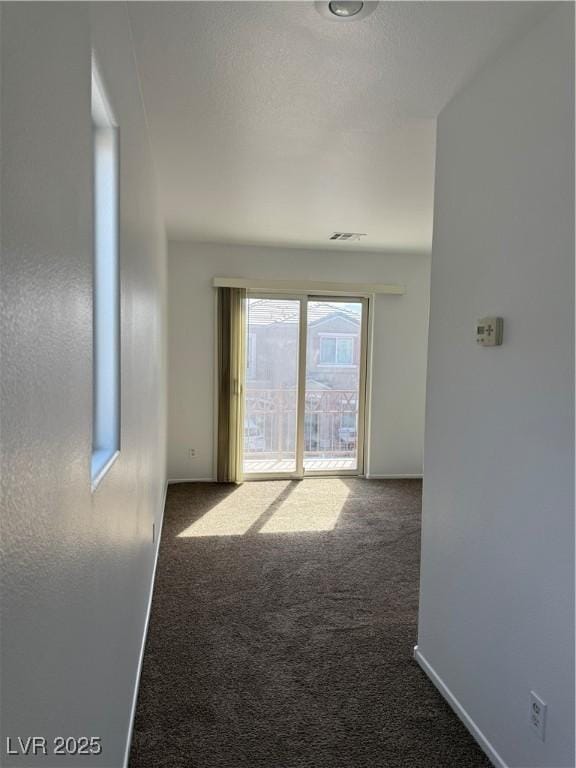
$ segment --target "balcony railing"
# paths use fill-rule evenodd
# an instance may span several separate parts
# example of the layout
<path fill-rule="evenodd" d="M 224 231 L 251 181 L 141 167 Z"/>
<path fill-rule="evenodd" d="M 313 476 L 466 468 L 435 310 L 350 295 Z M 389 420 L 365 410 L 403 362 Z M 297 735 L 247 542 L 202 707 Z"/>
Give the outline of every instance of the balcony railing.
<path fill-rule="evenodd" d="M 297 405 L 297 393 L 295 389 L 279 389 L 247 388 L 246 392 L 244 453 L 247 460 L 256 459 L 280 460 L 293 457 L 295 452 Z M 311 390 L 306 393 L 305 401 L 304 448 L 306 458 L 355 458 L 357 448 L 358 390 L 332 390 Z"/>

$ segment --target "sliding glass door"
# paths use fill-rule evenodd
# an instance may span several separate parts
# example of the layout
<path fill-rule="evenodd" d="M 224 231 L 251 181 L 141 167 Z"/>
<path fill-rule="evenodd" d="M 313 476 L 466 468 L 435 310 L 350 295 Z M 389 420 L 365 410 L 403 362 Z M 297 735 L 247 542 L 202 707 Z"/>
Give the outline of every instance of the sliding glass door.
<path fill-rule="evenodd" d="M 247 302 L 247 327 L 244 423 L 244 474 L 297 474 L 297 419 L 298 413 L 300 325 L 301 303 L 300 299 L 249 296 Z"/>
<path fill-rule="evenodd" d="M 306 473 L 347 472 L 358 472 L 362 457 L 362 420 L 364 400 L 364 385 L 363 302 L 359 300 L 337 300 L 326 298 L 309 300 L 307 310 L 307 351 L 306 364 L 303 465 Z"/>
<path fill-rule="evenodd" d="M 363 437 L 366 355 L 366 299 L 298 296 L 270 296 L 253 294 L 248 297 L 247 314 L 246 364 L 244 387 L 244 451 L 243 470 L 248 479 L 262 477 L 300 477 L 313 474 L 360 474 L 363 469 Z"/>

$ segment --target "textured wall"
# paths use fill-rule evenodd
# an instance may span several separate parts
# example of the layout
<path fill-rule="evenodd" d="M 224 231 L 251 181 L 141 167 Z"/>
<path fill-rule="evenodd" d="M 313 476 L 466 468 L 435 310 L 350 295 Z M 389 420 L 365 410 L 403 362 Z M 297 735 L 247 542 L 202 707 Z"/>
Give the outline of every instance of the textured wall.
<path fill-rule="evenodd" d="M 422 465 L 430 260 L 427 254 L 388 254 L 200 244 L 170 242 L 169 247 L 168 289 L 169 297 L 169 402 L 168 477 L 173 478 L 213 478 L 214 423 L 215 293 L 212 284 L 213 276 L 371 283 L 396 282 L 405 285 L 407 290 L 404 296 L 378 295 L 375 300 L 374 321 L 371 438 L 369 442 L 369 470 L 372 475 L 399 475 L 422 474 Z M 190 447 L 196 448 L 197 454 L 193 460 L 187 455 Z"/>
<path fill-rule="evenodd" d="M 1 342 L 2 365 L 0 382 L 3 579 L 1 668 L 3 736 L 100 736 L 104 755 L 93 758 L 94 765 L 117 768 L 123 762 L 155 553 L 151 523 L 160 524 L 165 479 L 164 332 L 165 240 L 157 211 L 149 147 L 124 4 L 54 3 L 10 3 L 2 5 L 2 125 L 1 215 L 2 219 Z M 90 484 L 92 385 L 92 222 L 90 89 L 92 45 L 120 125 L 121 186 L 122 436 L 120 457 L 94 494 Z M 3 765 L 78 764 L 77 759 L 50 758 L 0 758 Z"/>
<path fill-rule="evenodd" d="M 439 116 L 426 429 L 419 649 L 509 767 L 574 768 L 574 455 L 573 451 L 574 341 L 574 117 L 573 4 L 565 4 L 485 68 Z M 478 348 L 475 342 L 475 319 L 491 314 L 504 315 L 504 345 L 496 348 Z M 534 689 L 548 704 L 547 740 L 543 743 L 528 728 L 529 692 Z"/>

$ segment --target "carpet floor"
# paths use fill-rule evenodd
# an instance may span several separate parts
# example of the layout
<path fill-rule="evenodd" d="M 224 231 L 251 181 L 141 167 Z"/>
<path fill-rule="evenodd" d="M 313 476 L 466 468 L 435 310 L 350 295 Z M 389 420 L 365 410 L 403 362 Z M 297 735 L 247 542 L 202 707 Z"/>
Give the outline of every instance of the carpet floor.
<path fill-rule="evenodd" d="M 419 481 L 367 481 L 356 479 L 334 478 L 246 483 L 240 487 L 212 484 L 170 485 L 134 730 L 129 768 L 489 768 L 490 763 L 412 658 L 417 620 L 421 486 Z"/>

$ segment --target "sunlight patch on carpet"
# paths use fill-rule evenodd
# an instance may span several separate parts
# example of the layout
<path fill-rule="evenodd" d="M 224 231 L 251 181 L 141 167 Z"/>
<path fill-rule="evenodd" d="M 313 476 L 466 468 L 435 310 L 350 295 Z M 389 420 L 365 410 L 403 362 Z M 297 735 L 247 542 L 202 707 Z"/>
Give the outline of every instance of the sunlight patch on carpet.
<path fill-rule="evenodd" d="M 264 533 L 320 532 L 333 530 L 350 493 L 349 487 L 343 481 L 331 479 L 330 492 L 326 493 L 319 483 L 317 493 L 310 493 L 310 487 L 300 486 L 278 508 L 270 518 L 264 523 L 259 532 Z"/>
<path fill-rule="evenodd" d="M 269 484 L 247 484 L 241 485 L 178 535 L 178 538 L 220 536 L 237 536 L 245 534 L 257 521 L 269 506 L 285 491 L 286 483 L 280 482 L 271 494 Z"/>

